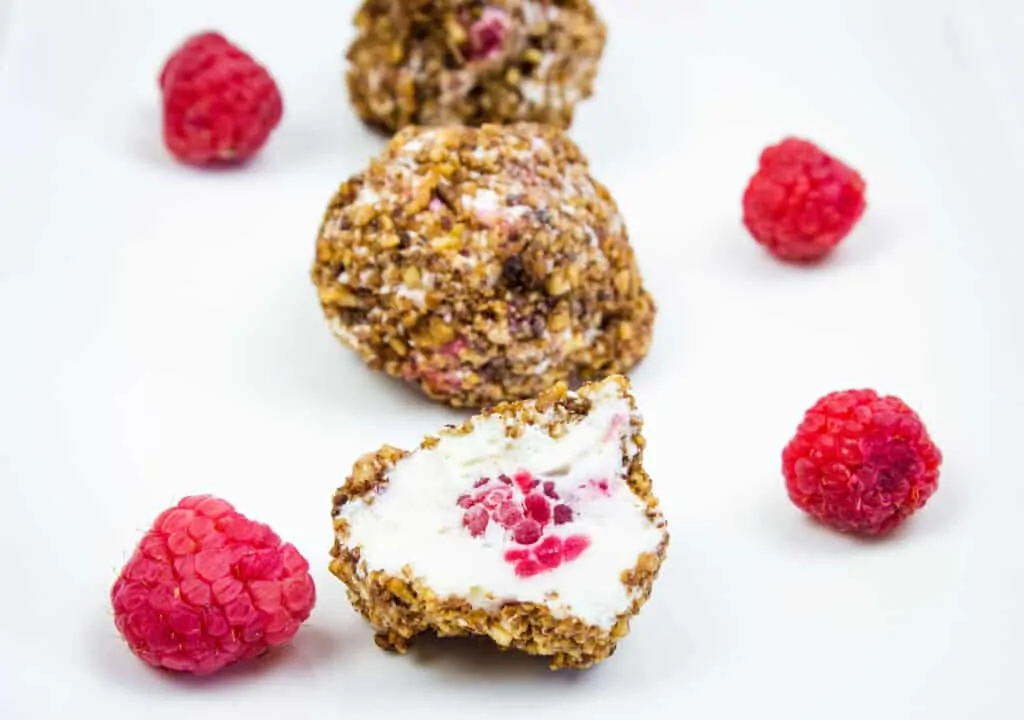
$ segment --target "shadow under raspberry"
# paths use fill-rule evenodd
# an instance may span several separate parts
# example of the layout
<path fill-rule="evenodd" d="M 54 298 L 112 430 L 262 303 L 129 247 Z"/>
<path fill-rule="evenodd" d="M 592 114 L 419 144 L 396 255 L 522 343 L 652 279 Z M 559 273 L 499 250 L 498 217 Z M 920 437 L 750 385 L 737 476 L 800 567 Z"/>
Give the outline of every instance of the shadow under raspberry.
<path fill-rule="evenodd" d="M 220 692 L 232 688 L 245 688 L 253 683 L 310 681 L 316 669 L 330 665 L 345 643 L 337 634 L 315 625 L 307 625 L 300 630 L 292 641 L 283 646 L 274 648 L 257 658 L 232 665 L 210 675 L 198 676 L 151 667 L 132 655 L 112 626 L 111 633 L 96 637 L 98 641 L 94 650 L 98 660 L 92 667 L 112 676 L 120 688 L 148 695 L 162 688 L 172 689 L 181 688 L 193 692 Z"/>
<path fill-rule="evenodd" d="M 774 493 L 756 504 L 760 527 L 766 530 L 764 536 L 787 547 L 789 551 L 796 550 L 806 555 L 825 557 L 867 551 L 880 551 L 898 546 L 910 546 L 948 532 L 962 510 L 962 497 L 950 498 L 951 491 L 944 475 L 936 494 L 927 504 L 887 534 L 875 537 L 868 537 L 838 532 L 797 509 L 786 499 L 784 491 Z"/>
<path fill-rule="evenodd" d="M 745 276 L 752 276 L 761 281 L 791 282 L 795 277 L 803 276 L 814 282 L 824 283 L 835 274 L 852 271 L 886 262 L 885 254 L 893 245 L 893 232 L 884 222 L 869 216 L 864 218 L 852 232 L 829 253 L 822 258 L 810 261 L 784 261 L 774 257 L 754 240 L 748 232 L 738 223 L 729 229 L 722 228 L 720 237 L 709 236 L 707 241 L 716 245 L 712 260 L 714 264 L 731 274 L 739 273 Z"/>

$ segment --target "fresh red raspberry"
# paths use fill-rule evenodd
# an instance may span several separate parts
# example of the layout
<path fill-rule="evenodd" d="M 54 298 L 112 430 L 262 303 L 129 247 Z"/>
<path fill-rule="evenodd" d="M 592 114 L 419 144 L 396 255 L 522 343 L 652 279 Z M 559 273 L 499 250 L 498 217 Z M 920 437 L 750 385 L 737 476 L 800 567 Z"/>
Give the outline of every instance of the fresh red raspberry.
<path fill-rule="evenodd" d="M 937 488 L 942 456 L 917 414 L 898 398 L 878 395 L 874 390 L 850 390 L 827 394 L 807 411 L 795 435 L 783 451 L 783 471 L 789 496 L 797 506 L 822 522 L 840 531 L 875 536 L 891 531 L 924 505 Z"/>
<path fill-rule="evenodd" d="M 757 242 L 779 259 L 798 262 L 811 261 L 824 257 L 850 232 L 865 210 L 865 182 L 857 172 L 808 141 L 789 138 L 762 151 L 758 170 L 750 180 L 743 197 L 743 222 Z"/>
<path fill-rule="evenodd" d="M 268 526 L 248 519 L 223 500 L 209 496 L 187 497 L 158 516 L 119 575 L 111 591 L 115 623 L 133 653 L 152 666 L 196 674 L 211 674 L 233 663 L 260 655 L 290 640 L 310 614 L 315 603 L 315 590 L 308 563 L 292 544 L 284 544 Z"/>
<path fill-rule="evenodd" d="M 277 85 L 265 68 L 219 33 L 205 32 L 190 37 L 170 56 L 160 74 L 159 83 L 163 98 L 163 132 L 165 145 L 174 156 L 185 163 L 203 165 L 243 161 L 259 151 L 282 118 L 283 104 Z"/>

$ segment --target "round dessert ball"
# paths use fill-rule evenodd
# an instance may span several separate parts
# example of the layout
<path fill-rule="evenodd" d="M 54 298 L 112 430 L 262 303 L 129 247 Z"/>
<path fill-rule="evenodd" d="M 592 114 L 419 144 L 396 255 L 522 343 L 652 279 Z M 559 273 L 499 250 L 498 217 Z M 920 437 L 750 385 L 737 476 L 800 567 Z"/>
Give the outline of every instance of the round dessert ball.
<path fill-rule="evenodd" d="M 550 126 L 524 123 L 502 126 L 426 128 L 414 126 L 400 131 L 366 170 L 344 182 L 329 205 L 320 228 L 312 276 L 324 312 L 334 333 L 374 368 L 419 385 L 427 395 L 457 407 L 480 407 L 500 401 L 532 397 L 561 380 L 572 385 L 627 371 L 648 353 L 656 307 L 643 284 L 623 220 L 607 188 L 591 177 L 585 156 L 563 132 Z"/>
<path fill-rule="evenodd" d="M 364 0 L 355 18 L 357 34 L 347 54 L 350 63 L 347 80 L 353 105 L 364 121 L 391 133 L 409 124 L 429 125 L 540 122 L 564 128 L 571 124 L 576 103 L 592 95 L 592 86 L 606 41 L 606 27 L 588 0 Z"/>

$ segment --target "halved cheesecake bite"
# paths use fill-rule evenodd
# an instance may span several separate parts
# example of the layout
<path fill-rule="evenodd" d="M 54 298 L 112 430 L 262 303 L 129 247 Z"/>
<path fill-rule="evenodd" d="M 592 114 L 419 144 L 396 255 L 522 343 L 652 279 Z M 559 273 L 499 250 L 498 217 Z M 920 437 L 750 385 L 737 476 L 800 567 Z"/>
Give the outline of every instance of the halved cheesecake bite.
<path fill-rule="evenodd" d="M 410 452 L 387 446 L 361 458 L 334 498 L 335 541 L 331 571 L 346 584 L 351 602 L 376 631 L 378 646 L 403 652 L 418 633 L 432 630 L 439 636 L 489 635 L 499 646 L 550 657 L 551 667 L 586 668 L 609 657 L 648 597 L 666 553 L 669 534 L 643 465 L 642 421 L 625 377 L 616 375 L 571 392 L 561 383 L 532 400 L 499 404 L 456 427 L 448 427 Z"/>

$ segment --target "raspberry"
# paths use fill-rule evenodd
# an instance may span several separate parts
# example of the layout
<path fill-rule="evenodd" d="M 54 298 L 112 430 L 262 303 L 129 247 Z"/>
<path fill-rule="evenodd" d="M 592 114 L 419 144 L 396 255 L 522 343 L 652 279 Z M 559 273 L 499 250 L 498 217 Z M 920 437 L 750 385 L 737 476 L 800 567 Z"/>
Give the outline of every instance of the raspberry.
<path fill-rule="evenodd" d="M 514 569 L 517 576 L 522 577 L 530 577 L 536 575 L 545 570 L 544 566 L 536 560 L 530 559 L 523 559 L 516 563 Z"/>
<path fill-rule="evenodd" d="M 824 257 L 850 232 L 865 210 L 865 182 L 857 172 L 808 141 L 789 138 L 762 151 L 757 171 L 750 180 L 743 197 L 743 222 L 758 243 L 779 259 L 796 262 L 811 261 Z"/>
<path fill-rule="evenodd" d="M 463 524 L 467 529 L 472 537 L 478 537 L 484 533 L 489 523 L 489 515 L 486 508 L 481 505 L 476 505 L 467 510 L 463 516 Z"/>
<path fill-rule="evenodd" d="M 502 10 L 494 7 L 487 7 L 481 15 L 480 19 L 473 23 L 469 29 L 469 47 L 466 56 L 471 61 L 485 60 L 501 53 L 505 38 L 508 33 L 509 21 L 508 15 Z"/>
<path fill-rule="evenodd" d="M 559 499 L 559 495 L 555 489 L 555 483 L 552 481 L 545 481 L 543 484 L 543 494 L 549 498 L 556 500 Z"/>
<path fill-rule="evenodd" d="M 500 506 L 494 513 L 494 518 L 502 527 L 509 528 L 515 527 L 524 517 L 523 512 L 517 504 L 511 501 L 507 501 Z"/>
<path fill-rule="evenodd" d="M 248 519 L 223 500 L 209 496 L 187 497 L 158 516 L 122 570 L 111 591 L 115 623 L 133 653 L 152 666 L 200 675 L 213 673 L 233 663 L 260 655 L 290 640 L 310 614 L 315 603 L 315 588 L 307 562 L 292 544 L 284 544 L 268 526 Z"/>
<path fill-rule="evenodd" d="M 547 524 L 551 519 L 551 508 L 548 500 L 542 495 L 534 493 L 529 495 L 525 498 L 524 505 L 527 515 L 535 520 L 542 526 Z"/>
<path fill-rule="evenodd" d="M 536 542 L 540 539 L 542 532 L 541 525 L 533 519 L 527 518 L 516 525 L 513 531 L 513 537 L 514 541 L 522 545 L 530 545 Z"/>
<path fill-rule="evenodd" d="M 553 517 L 555 525 L 561 525 L 572 521 L 574 514 L 571 508 L 565 504 L 558 504 L 553 509 Z"/>
<path fill-rule="evenodd" d="M 505 552 L 504 557 L 505 561 L 511 563 L 516 563 L 522 560 L 528 559 L 530 556 L 530 551 L 527 549 L 510 549 Z"/>
<path fill-rule="evenodd" d="M 459 337 L 444 344 L 439 350 L 439 354 L 445 357 L 456 364 L 458 364 L 462 353 L 470 347 L 469 343 L 465 338 Z"/>
<path fill-rule="evenodd" d="M 515 483 L 524 495 L 528 495 L 531 491 L 539 485 L 540 481 L 533 477 L 529 472 L 522 471 L 515 474 L 514 479 Z"/>
<path fill-rule="evenodd" d="M 563 541 L 558 536 L 548 536 L 535 548 L 534 555 L 537 561 L 546 568 L 551 569 L 557 568 L 562 564 L 563 558 Z"/>
<path fill-rule="evenodd" d="M 590 543 L 589 538 L 583 535 L 573 535 L 566 538 L 563 543 L 563 556 L 565 562 L 570 562 L 576 559 L 589 547 Z"/>
<path fill-rule="evenodd" d="M 512 497 L 512 491 L 506 487 L 501 487 L 490 491 L 483 495 L 482 504 L 489 510 L 494 510 L 498 508 L 504 503 L 510 501 Z"/>
<path fill-rule="evenodd" d="M 205 32 L 190 37 L 168 59 L 159 76 L 163 100 L 163 133 L 165 146 L 178 159 L 188 164 L 203 165 L 244 161 L 258 152 L 280 121 L 283 110 L 282 99 L 275 82 L 265 68 L 219 33 Z"/>
<path fill-rule="evenodd" d="M 789 497 L 797 506 L 822 522 L 840 531 L 872 536 L 882 535 L 894 529 L 913 513 L 923 507 L 937 488 L 942 456 L 917 414 L 897 397 L 880 395 L 868 389 L 835 392 L 824 396 L 807 411 L 795 435 L 783 451 L 783 472 Z"/>
<path fill-rule="evenodd" d="M 435 392 L 444 393 L 450 393 L 456 391 L 461 388 L 461 381 L 456 373 L 440 371 L 434 368 L 426 367 L 421 367 L 405 375 L 407 380 L 413 380 L 421 377 Z"/>

